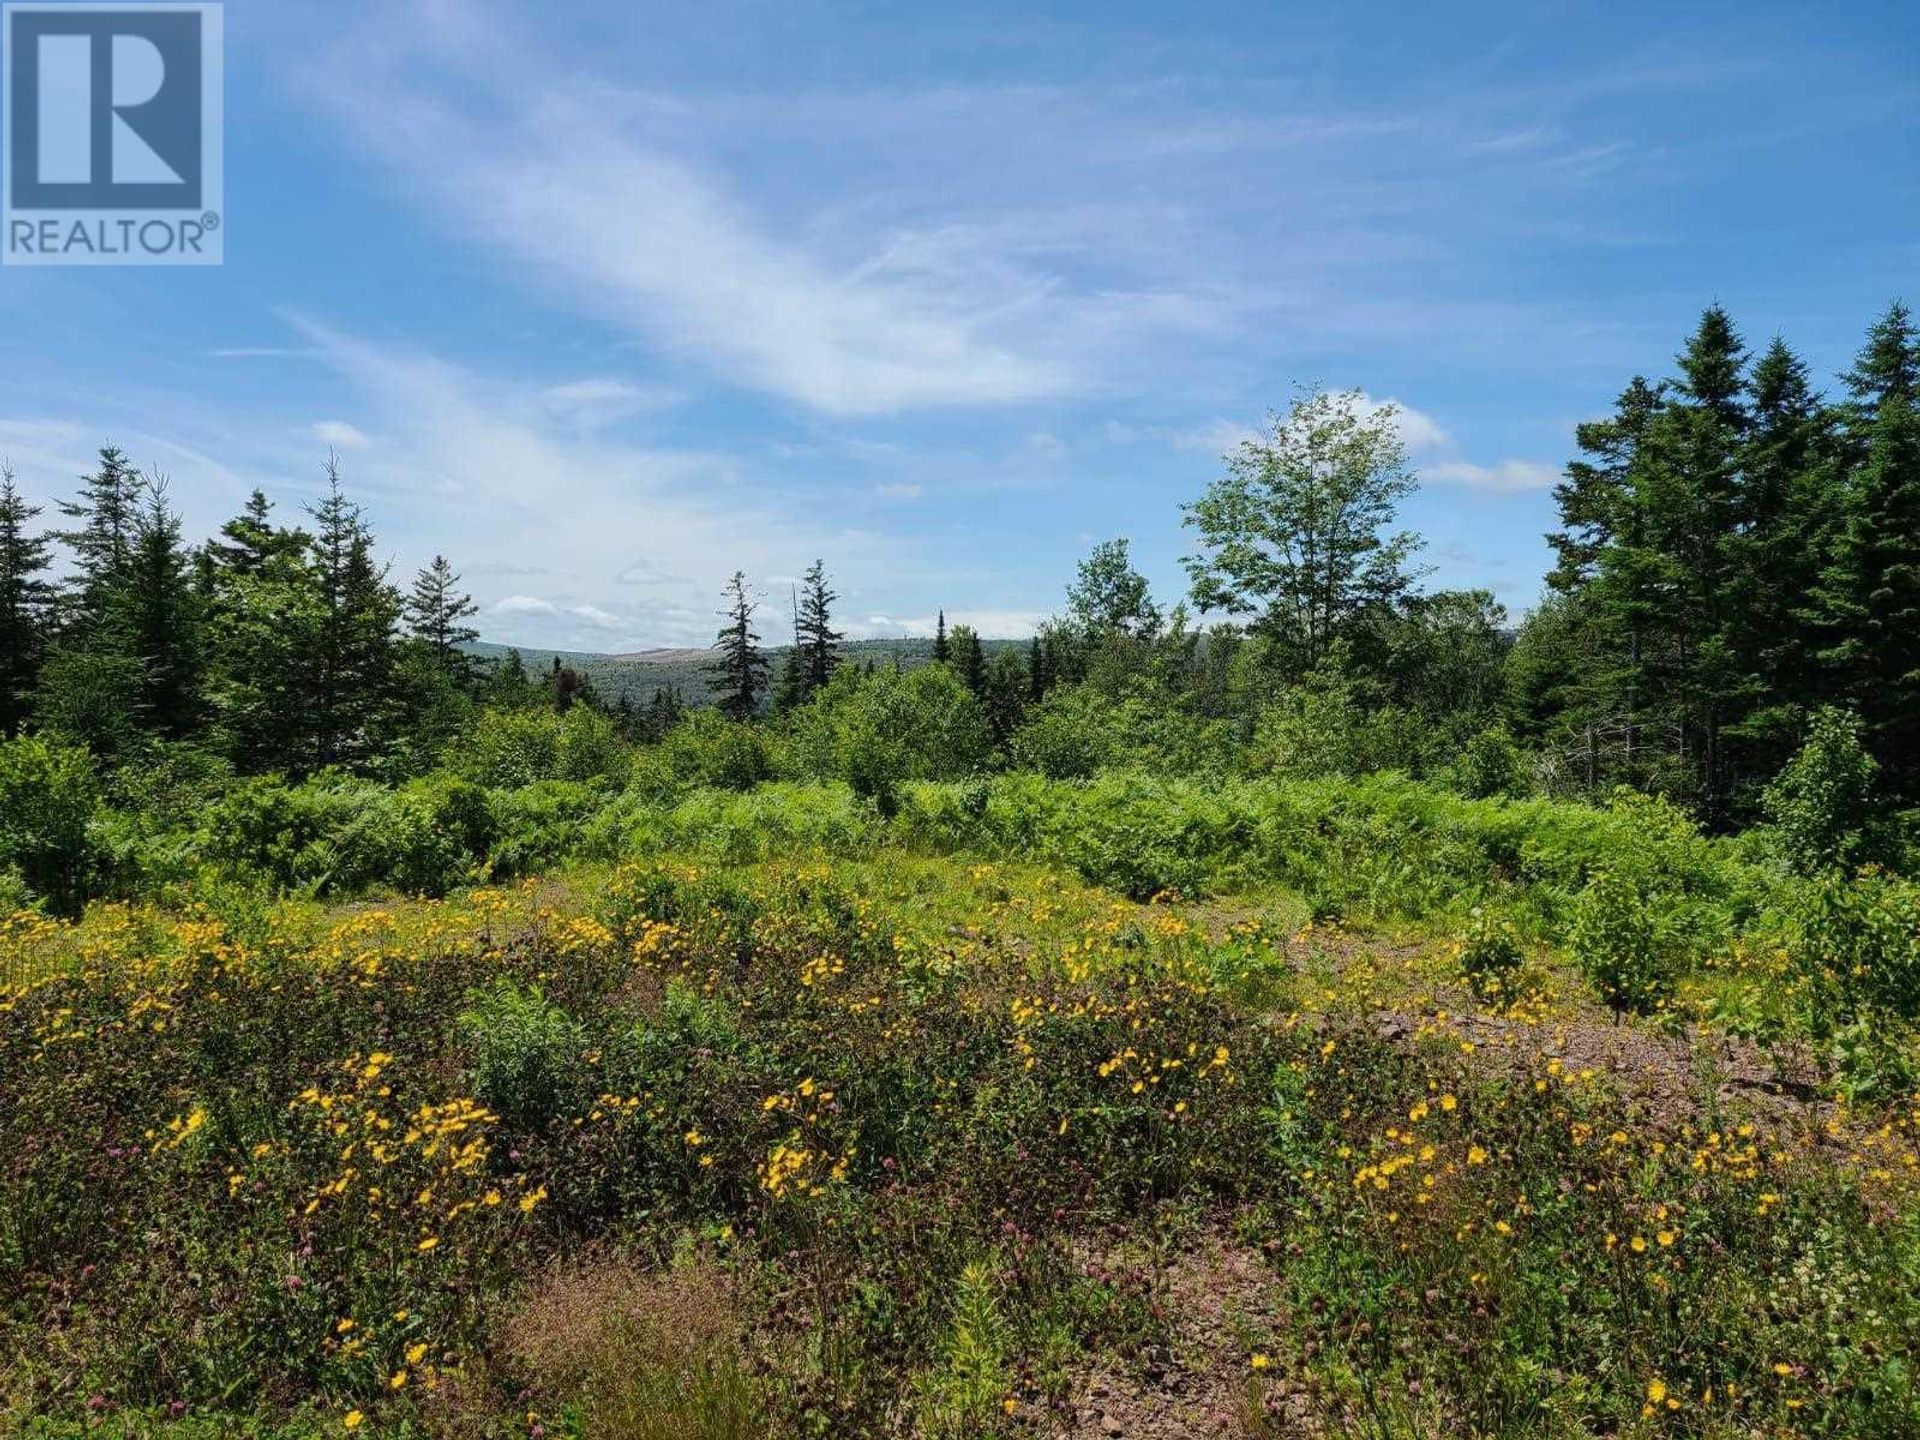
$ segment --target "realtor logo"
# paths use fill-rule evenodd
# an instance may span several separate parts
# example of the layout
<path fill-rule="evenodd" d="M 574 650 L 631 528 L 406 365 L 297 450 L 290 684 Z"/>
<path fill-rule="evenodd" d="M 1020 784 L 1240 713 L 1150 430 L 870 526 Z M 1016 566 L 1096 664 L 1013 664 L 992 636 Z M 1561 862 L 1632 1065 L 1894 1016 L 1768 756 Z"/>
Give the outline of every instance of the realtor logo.
<path fill-rule="evenodd" d="M 91 4 L 10 3 L 4 6 L 4 203 L 2 260 L 8 264 L 219 264 L 222 258 L 222 12 L 219 3 Z"/>

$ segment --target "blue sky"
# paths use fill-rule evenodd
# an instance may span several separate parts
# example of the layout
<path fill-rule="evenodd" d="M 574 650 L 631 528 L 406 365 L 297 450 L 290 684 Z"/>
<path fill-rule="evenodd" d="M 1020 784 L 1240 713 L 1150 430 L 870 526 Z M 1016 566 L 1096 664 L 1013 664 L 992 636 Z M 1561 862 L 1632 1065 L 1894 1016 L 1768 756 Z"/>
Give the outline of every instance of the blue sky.
<path fill-rule="evenodd" d="M 709 641 L 723 576 L 743 566 L 769 598 L 766 631 L 781 629 L 789 580 L 823 555 L 853 634 L 919 632 L 940 606 L 992 634 L 1019 634 L 1057 607 L 1075 559 L 1097 539 L 1126 534 L 1163 599 L 1182 592 L 1180 508 L 1217 472 L 1217 454 L 1307 380 L 1398 402 L 1423 486 L 1404 519 L 1429 537 L 1435 584 L 1485 584 L 1518 613 L 1537 597 L 1553 483 L 1577 421 L 1601 412 L 1635 370 L 1661 371 L 1704 304 L 1725 303 L 1754 345 L 1783 332 L 1829 382 L 1889 298 L 1920 299 L 1920 8 L 1907 5 L 1087 5 L 544 4 L 441 0 L 315 5 L 239 0 L 227 6 L 227 263 L 219 269 L 0 269 L 0 447 L 36 498 L 60 496 L 106 438 L 165 474 L 194 531 L 211 529 L 259 483 L 289 512 L 314 496 L 330 445 L 404 575 L 440 549 L 463 571 L 490 639 L 607 650 Z"/>

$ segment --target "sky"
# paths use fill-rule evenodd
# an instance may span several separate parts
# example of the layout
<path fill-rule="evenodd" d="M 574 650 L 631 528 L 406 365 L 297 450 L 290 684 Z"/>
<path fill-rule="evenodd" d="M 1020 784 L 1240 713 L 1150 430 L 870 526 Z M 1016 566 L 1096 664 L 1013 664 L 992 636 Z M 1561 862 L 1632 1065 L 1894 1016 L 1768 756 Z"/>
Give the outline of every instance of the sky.
<path fill-rule="evenodd" d="M 1829 388 L 1890 299 L 1920 302 L 1920 11 L 1910 4 L 1050 5 L 451 0 L 236 1 L 226 7 L 226 263 L 218 268 L 0 268 L 0 451 L 38 501 L 66 496 L 103 441 L 165 476 L 192 535 L 210 532 L 260 485 L 290 518 L 317 496 L 330 449 L 402 579 L 440 552 L 463 574 L 485 639 L 613 652 L 711 641 L 725 577 L 743 568 L 766 602 L 761 631 L 778 639 L 795 577 L 824 558 L 852 636 L 928 633 L 938 608 L 992 636 L 1024 634 L 1060 606 L 1076 560 L 1098 541 L 1124 535 L 1164 604 L 1184 594 L 1182 509 L 1220 472 L 1219 456 L 1312 382 L 1395 403 L 1421 485 L 1401 519 L 1428 538 L 1429 585 L 1488 587 L 1517 617 L 1538 599 L 1554 484 L 1580 420 L 1603 414 L 1632 373 L 1663 374 L 1703 306 L 1725 304 L 1754 347 L 1784 333 Z"/>

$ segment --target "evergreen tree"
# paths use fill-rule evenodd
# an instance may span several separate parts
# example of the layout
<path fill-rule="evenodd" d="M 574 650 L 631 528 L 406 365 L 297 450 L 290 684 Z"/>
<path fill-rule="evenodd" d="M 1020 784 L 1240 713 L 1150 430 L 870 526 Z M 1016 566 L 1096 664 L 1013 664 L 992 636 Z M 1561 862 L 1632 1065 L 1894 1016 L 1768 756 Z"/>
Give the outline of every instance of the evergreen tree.
<path fill-rule="evenodd" d="M 316 654 L 316 687 L 311 706 L 313 758 L 316 765 L 367 763 L 382 749 L 395 697 L 392 688 L 392 640 L 401 613 L 401 601 L 373 557 L 373 538 L 360 507 L 345 498 L 336 457 L 330 455 L 326 464 L 328 494 L 308 511 L 316 525 L 313 543 L 313 572 L 322 618 Z"/>
<path fill-rule="evenodd" d="M 804 694 L 809 696 L 827 684 L 840 660 L 838 646 L 844 635 L 831 628 L 832 604 L 839 596 L 829 588 L 822 560 L 816 559 L 804 576 L 796 623 L 796 647 L 803 655 Z"/>
<path fill-rule="evenodd" d="M 262 490 L 256 488 L 251 493 L 241 514 L 226 522 L 219 532 L 220 538 L 210 541 L 204 548 L 217 570 L 240 575 L 256 575 L 275 557 L 295 553 L 304 548 L 308 538 L 301 530 L 282 530 L 272 522 L 272 504 Z"/>
<path fill-rule="evenodd" d="M 433 658 L 448 677 L 463 686 L 470 680 L 470 664 L 462 647 L 478 638 L 478 631 L 462 622 L 479 612 L 470 595 L 457 590 L 460 578 L 443 555 L 436 554 L 431 564 L 420 569 L 402 612 L 410 633 L 428 648 Z"/>
<path fill-rule="evenodd" d="M 85 630 L 103 621 L 114 589 L 124 577 L 139 514 L 144 479 L 118 448 L 108 445 L 98 451 L 98 468 L 82 479 L 79 497 L 59 504 L 60 512 L 75 524 L 73 528 L 55 534 L 72 551 L 73 569 L 65 598 L 66 622 Z"/>
<path fill-rule="evenodd" d="M 728 598 L 725 621 L 715 640 L 716 659 L 705 667 L 720 711 L 734 720 L 747 720 L 756 715 L 761 697 L 766 691 L 769 662 L 758 646 L 759 636 L 752 628 L 752 617 L 757 607 L 749 593 L 744 572 L 736 571 L 724 590 Z"/>
<path fill-rule="evenodd" d="M 1026 665 L 1018 649 L 1007 648 L 998 651 L 987 665 L 979 698 L 984 709 L 993 743 L 997 747 L 1004 746 L 1024 719 L 1030 683 Z"/>
<path fill-rule="evenodd" d="M 1736 728 L 1748 750 L 1747 768 L 1757 775 L 1778 770 L 1795 739 L 1800 711 L 1819 701 L 1824 687 L 1815 658 L 1817 635 L 1809 603 L 1841 518 L 1832 416 L 1811 388 L 1806 365 L 1777 337 L 1754 367 L 1750 379 L 1752 422 L 1742 451 L 1743 505 L 1735 537 L 1734 651 L 1745 687 L 1745 715 Z"/>
<path fill-rule="evenodd" d="M 30 533 L 28 527 L 42 511 L 18 491 L 14 470 L 0 463 L 0 738 L 15 733 L 27 712 L 28 702 L 48 643 L 54 587 L 42 577 L 50 562 L 48 538 Z"/>
<path fill-rule="evenodd" d="M 952 653 L 943 608 L 937 613 L 936 631 L 932 651 L 932 660 L 937 663 L 949 663 Z"/>
<path fill-rule="evenodd" d="M 204 665 L 202 600 L 193 588 L 191 559 L 183 542 L 180 519 L 167 500 L 165 478 L 155 477 L 144 489 L 145 500 L 136 519 L 124 577 L 112 594 L 108 644 L 121 647 L 138 663 L 138 720 L 142 728 L 170 739 L 182 739 L 195 732 L 201 718 L 201 689 Z"/>
<path fill-rule="evenodd" d="M 1821 655 L 1840 694 L 1865 720 L 1869 745 L 1885 768 L 1888 789 L 1905 798 L 1920 791 L 1920 410 L 1911 375 L 1920 367 L 1920 345 L 1900 306 L 1875 326 L 1849 381 L 1852 394 L 1845 425 L 1847 448 L 1861 459 L 1843 489 L 1845 516 L 1815 597 L 1826 642 Z"/>
<path fill-rule="evenodd" d="M 1037 704 L 1044 699 L 1051 686 L 1051 657 L 1040 635 L 1036 633 L 1030 642 L 1027 668 L 1028 674 L 1028 700 L 1030 704 Z"/>

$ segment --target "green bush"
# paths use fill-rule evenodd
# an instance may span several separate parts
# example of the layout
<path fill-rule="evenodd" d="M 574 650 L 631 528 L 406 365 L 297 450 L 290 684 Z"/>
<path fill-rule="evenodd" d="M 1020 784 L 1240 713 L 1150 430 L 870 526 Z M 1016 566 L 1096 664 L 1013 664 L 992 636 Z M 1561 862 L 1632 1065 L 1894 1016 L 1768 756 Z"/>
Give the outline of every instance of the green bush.
<path fill-rule="evenodd" d="M 87 749 L 45 737 L 30 735 L 0 742 L 0 871 L 15 871 L 26 886 L 63 912 L 76 912 L 86 898 L 99 858 L 89 830 L 101 793 L 92 756 Z"/>
<path fill-rule="evenodd" d="M 1514 981 L 1524 961 L 1524 952 L 1509 923 L 1482 907 L 1475 907 L 1471 915 L 1471 922 L 1459 945 L 1458 962 L 1467 981 L 1476 994 L 1484 1000 L 1511 998 Z"/>
<path fill-rule="evenodd" d="M 1763 807 L 1773 825 L 1782 856 L 1791 869 L 1804 876 L 1846 865 L 1858 849 L 1868 815 L 1876 763 L 1862 743 L 1859 716 L 1828 706 L 1811 717 L 1806 742 L 1764 792 Z"/>
<path fill-rule="evenodd" d="M 1524 754 L 1504 726 L 1494 726 L 1480 731 L 1469 740 L 1462 752 L 1455 768 L 1457 787 L 1468 798 L 1519 797 L 1528 794 L 1532 788 L 1532 774 Z"/>
<path fill-rule="evenodd" d="M 773 757 L 763 728 L 753 724 L 729 720 L 711 708 L 692 711 L 658 744 L 640 751 L 634 758 L 629 788 L 649 800 L 665 799 L 701 787 L 747 792 L 774 773 Z"/>
<path fill-rule="evenodd" d="M 630 757 L 607 718 L 581 704 L 562 715 L 535 709 L 482 711 L 471 728 L 448 748 L 445 758 L 450 768 L 474 782 L 493 788 L 514 789 L 547 780 L 624 782 Z"/>
<path fill-rule="evenodd" d="M 1673 979 L 1651 911 L 1636 881 L 1617 871 L 1607 870 L 1596 875 L 1582 893 L 1575 914 L 1570 947 L 1575 962 L 1610 1008 L 1618 1012 L 1650 1013 L 1662 1007 L 1670 996 Z"/>
<path fill-rule="evenodd" d="M 578 1023 L 534 987 L 522 988 L 503 978 L 487 988 L 469 993 L 467 1009 L 458 1017 L 458 1032 L 468 1055 L 467 1072 L 474 1096 L 512 1125 L 525 1130 L 539 1130 L 569 1109 L 585 1085 L 584 1032 Z"/>
<path fill-rule="evenodd" d="M 887 670 L 869 676 L 844 666 L 810 704 L 795 714 L 790 725 L 791 766 L 814 778 L 842 780 L 889 815 L 895 810 L 900 787 L 910 782 L 954 778 L 972 773 L 984 764 L 992 744 L 986 717 L 978 701 L 946 665 L 930 665 L 903 672 Z"/>

